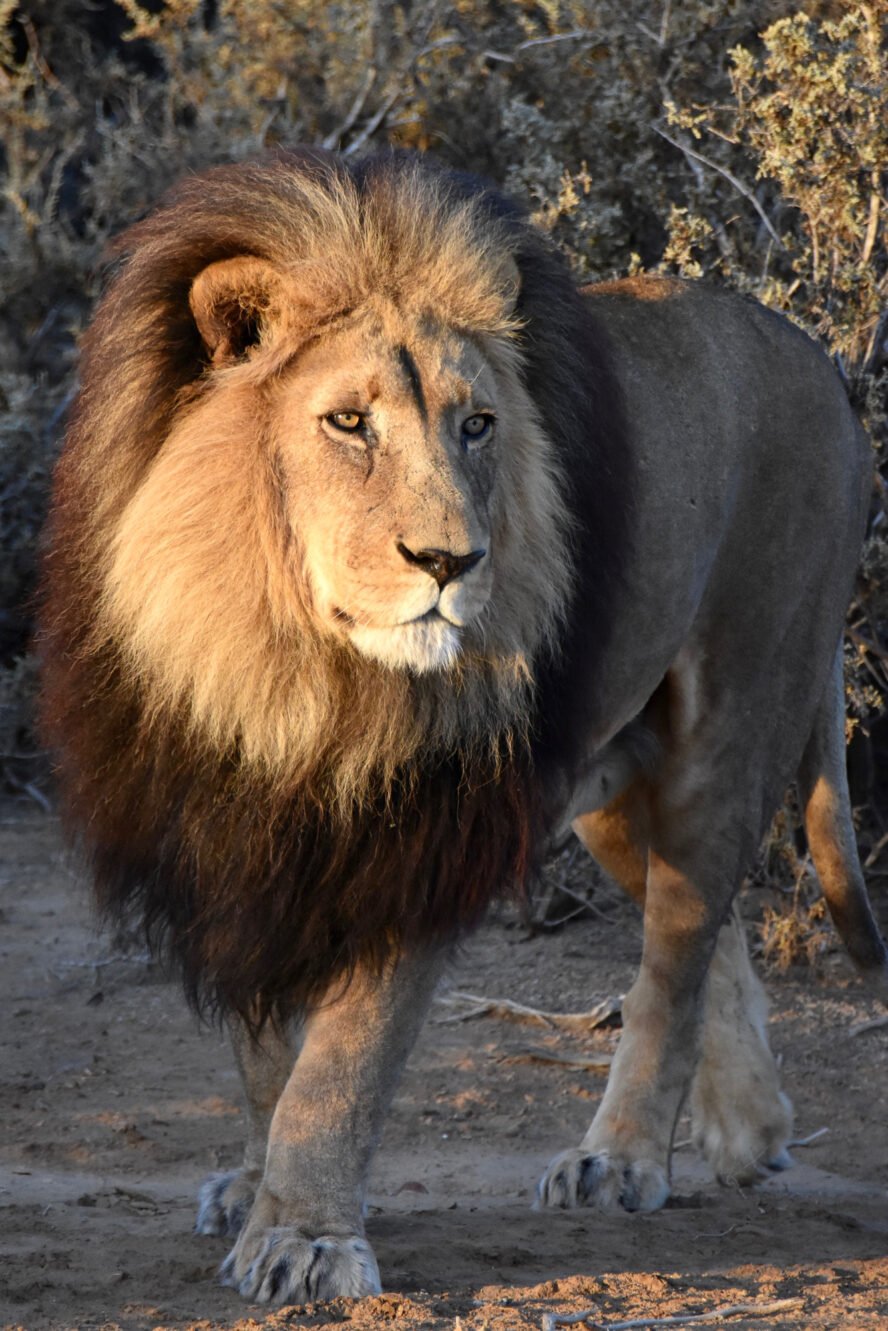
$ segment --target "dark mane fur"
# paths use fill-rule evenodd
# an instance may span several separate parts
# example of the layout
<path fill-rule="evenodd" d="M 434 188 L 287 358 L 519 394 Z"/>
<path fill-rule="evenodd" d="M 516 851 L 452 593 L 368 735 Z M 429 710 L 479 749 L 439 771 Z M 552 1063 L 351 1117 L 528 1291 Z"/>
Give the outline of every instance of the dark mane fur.
<path fill-rule="evenodd" d="M 96 634 L 101 568 L 111 528 L 161 445 L 182 399 L 203 374 L 203 351 L 188 309 L 189 284 L 208 263 L 245 252 L 273 259 L 292 178 L 349 172 L 364 194 L 416 172 L 415 158 L 385 154 L 351 165 L 319 152 L 281 154 L 275 165 L 223 167 L 182 184 L 154 216 L 132 230 L 118 245 L 125 258 L 85 342 L 81 394 L 57 472 L 44 573 L 40 640 L 44 662 L 43 729 L 56 753 L 64 813 L 89 853 L 101 907 L 109 913 L 138 909 L 156 946 L 164 945 L 182 968 L 189 997 L 198 1005 L 260 1018 L 308 1005 L 363 958 L 378 964 L 398 945 L 453 938 L 477 923 L 494 895 L 524 886 L 546 844 L 549 817 L 544 794 L 556 776 L 579 760 L 575 744 L 595 700 L 582 692 L 609 640 L 629 538 L 631 478 L 623 440 L 619 392 L 608 369 L 606 342 L 578 294 L 564 261 L 516 207 L 482 182 L 440 173 L 453 204 L 471 200 L 480 218 L 513 253 L 522 279 L 518 310 L 527 385 L 564 470 L 566 503 L 574 516 L 575 591 L 560 651 L 537 663 L 535 705 L 529 737 L 506 736 L 410 764 L 343 815 L 326 802 L 323 770 L 294 784 L 246 763 L 236 747 L 201 743 L 182 715 L 157 715 L 112 643 Z M 122 406 L 113 448 L 92 438 L 90 422 L 109 391 Z"/>

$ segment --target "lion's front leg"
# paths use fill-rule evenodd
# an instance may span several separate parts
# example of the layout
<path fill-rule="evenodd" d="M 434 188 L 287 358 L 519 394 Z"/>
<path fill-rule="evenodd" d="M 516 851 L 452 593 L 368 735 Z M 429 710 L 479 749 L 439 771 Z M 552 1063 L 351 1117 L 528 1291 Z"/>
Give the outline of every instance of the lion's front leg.
<path fill-rule="evenodd" d="M 252 1205 L 263 1174 L 270 1126 L 274 1112 L 292 1071 L 296 1055 L 291 1029 L 268 1023 L 258 1036 L 252 1034 L 240 1019 L 232 1017 L 228 1022 L 230 1037 L 243 1086 L 246 1103 L 247 1133 L 243 1164 L 239 1169 L 213 1174 L 200 1187 L 198 1213 L 195 1228 L 198 1234 L 236 1236 L 241 1230 Z"/>
<path fill-rule="evenodd" d="M 364 1234 L 363 1207 L 367 1172 L 397 1080 L 418 1034 L 443 964 L 443 955 L 426 953 L 402 957 L 379 975 L 360 968 L 344 992 L 329 994 L 306 1023 L 303 1047 L 279 1101 L 271 1123 L 264 1173 L 244 1228 L 221 1270 L 222 1279 L 249 1298 L 278 1305 L 380 1292 L 377 1262 Z"/>

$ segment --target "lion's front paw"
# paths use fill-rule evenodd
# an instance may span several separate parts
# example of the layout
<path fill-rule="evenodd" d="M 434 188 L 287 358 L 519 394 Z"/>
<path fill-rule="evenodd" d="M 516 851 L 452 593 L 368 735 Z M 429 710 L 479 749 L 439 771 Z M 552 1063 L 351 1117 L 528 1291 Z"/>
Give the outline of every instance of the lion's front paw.
<path fill-rule="evenodd" d="M 260 1179 L 259 1173 L 239 1169 L 234 1171 L 214 1174 L 208 1177 L 202 1185 L 198 1194 L 198 1213 L 195 1225 L 195 1232 L 202 1235 L 220 1235 L 235 1236 L 239 1234 L 251 1209 Z"/>
<path fill-rule="evenodd" d="M 558 1154 L 548 1165 L 537 1187 L 537 1206 L 568 1208 L 585 1205 L 605 1210 L 621 1207 L 628 1211 L 654 1211 L 664 1206 L 670 1192 L 668 1177 L 664 1167 L 652 1160 L 630 1160 L 603 1150 L 593 1153 L 577 1147 Z"/>
<path fill-rule="evenodd" d="M 260 1302 L 281 1305 L 329 1300 L 340 1296 L 359 1297 L 381 1293 L 381 1286 L 376 1259 L 367 1240 L 358 1235 L 308 1237 L 292 1227 L 280 1226 L 263 1231 L 238 1243 L 220 1268 L 221 1283 L 234 1287 L 246 1298 Z"/>

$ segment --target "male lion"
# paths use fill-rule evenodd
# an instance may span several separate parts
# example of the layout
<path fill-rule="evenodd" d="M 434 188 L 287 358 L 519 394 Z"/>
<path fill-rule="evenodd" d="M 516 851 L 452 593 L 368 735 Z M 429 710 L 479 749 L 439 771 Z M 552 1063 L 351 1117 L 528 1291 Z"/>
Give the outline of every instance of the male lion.
<path fill-rule="evenodd" d="M 248 1297 L 281 1303 L 378 1291 L 380 1279 L 361 1219 L 364 1181 L 386 1108 L 451 946 L 505 886 L 523 883 L 563 819 L 645 908 L 644 953 L 607 1091 L 584 1141 L 551 1163 L 538 1189 L 541 1204 L 659 1208 L 667 1198 L 673 1127 L 690 1086 L 697 1139 L 719 1176 L 747 1178 L 782 1157 L 791 1127 L 731 897 L 789 780 L 797 779 L 809 841 L 831 910 L 855 961 L 886 997 L 886 951 L 869 911 L 855 850 L 844 769 L 840 638 L 869 492 L 867 447 L 828 361 L 799 331 L 751 302 L 701 286 L 644 278 L 577 291 L 563 262 L 518 210 L 486 186 L 396 154 L 355 163 L 307 150 L 192 177 L 119 243 L 120 267 L 85 342 L 82 388 L 56 478 L 42 611 L 45 731 L 57 750 L 63 802 L 90 855 L 102 906 L 139 906 L 151 936 L 179 960 L 191 998 L 228 1016 L 247 1095 L 249 1134 L 243 1170 L 210 1179 L 201 1192 L 200 1232 L 238 1235 L 222 1275 Z M 287 1031 L 302 1030 L 296 1066 Z"/>

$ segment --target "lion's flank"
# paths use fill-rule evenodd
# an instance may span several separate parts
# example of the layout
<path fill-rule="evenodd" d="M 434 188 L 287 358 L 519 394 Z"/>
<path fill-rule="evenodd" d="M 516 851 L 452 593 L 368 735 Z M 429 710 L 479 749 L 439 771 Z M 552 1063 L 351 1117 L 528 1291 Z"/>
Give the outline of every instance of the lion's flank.
<path fill-rule="evenodd" d="M 43 592 L 44 731 L 56 751 L 64 809 L 92 858 L 99 900 L 107 910 L 139 909 L 154 940 L 169 945 L 195 1001 L 254 1015 L 305 1005 L 365 956 L 382 960 L 392 945 L 457 934 L 477 921 L 494 894 L 524 883 L 546 839 L 546 772 L 571 763 L 579 712 L 595 700 L 578 694 L 581 659 L 587 679 L 607 638 L 626 542 L 627 489 L 618 404 L 600 339 L 562 261 L 513 206 L 484 185 L 395 154 L 347 164 L 328 154 L 309 151 L 211 171 L 187 181 L 119 243 L 120 266 L 85 341 L 81 390 L 56 478 Z M 256 434 L 254 402 L 268 379 L 380 291 L 412 311 L 482 342 L 510 385 L 526 424 L 508 471 L 500 552 L 502 588 L 480 647 L 449 669 L 421 676 L 380 666 L 318 630 L 301 563 L 298 533 L 285 530 L 272 450 Z M 300 300 L 276 312 L 246 292 L 256 324 L 276 316 L 285 330 L 259 368 L 238 357 L 244 310 L 201 338 L 189 299 L 196 279 L 212 265 L 243 255 L 298 274 Z M 239 375 L 240 412 L 212 417 L 213 375 Z M 188 436 L 197 409 L 214 427 Z"/>

